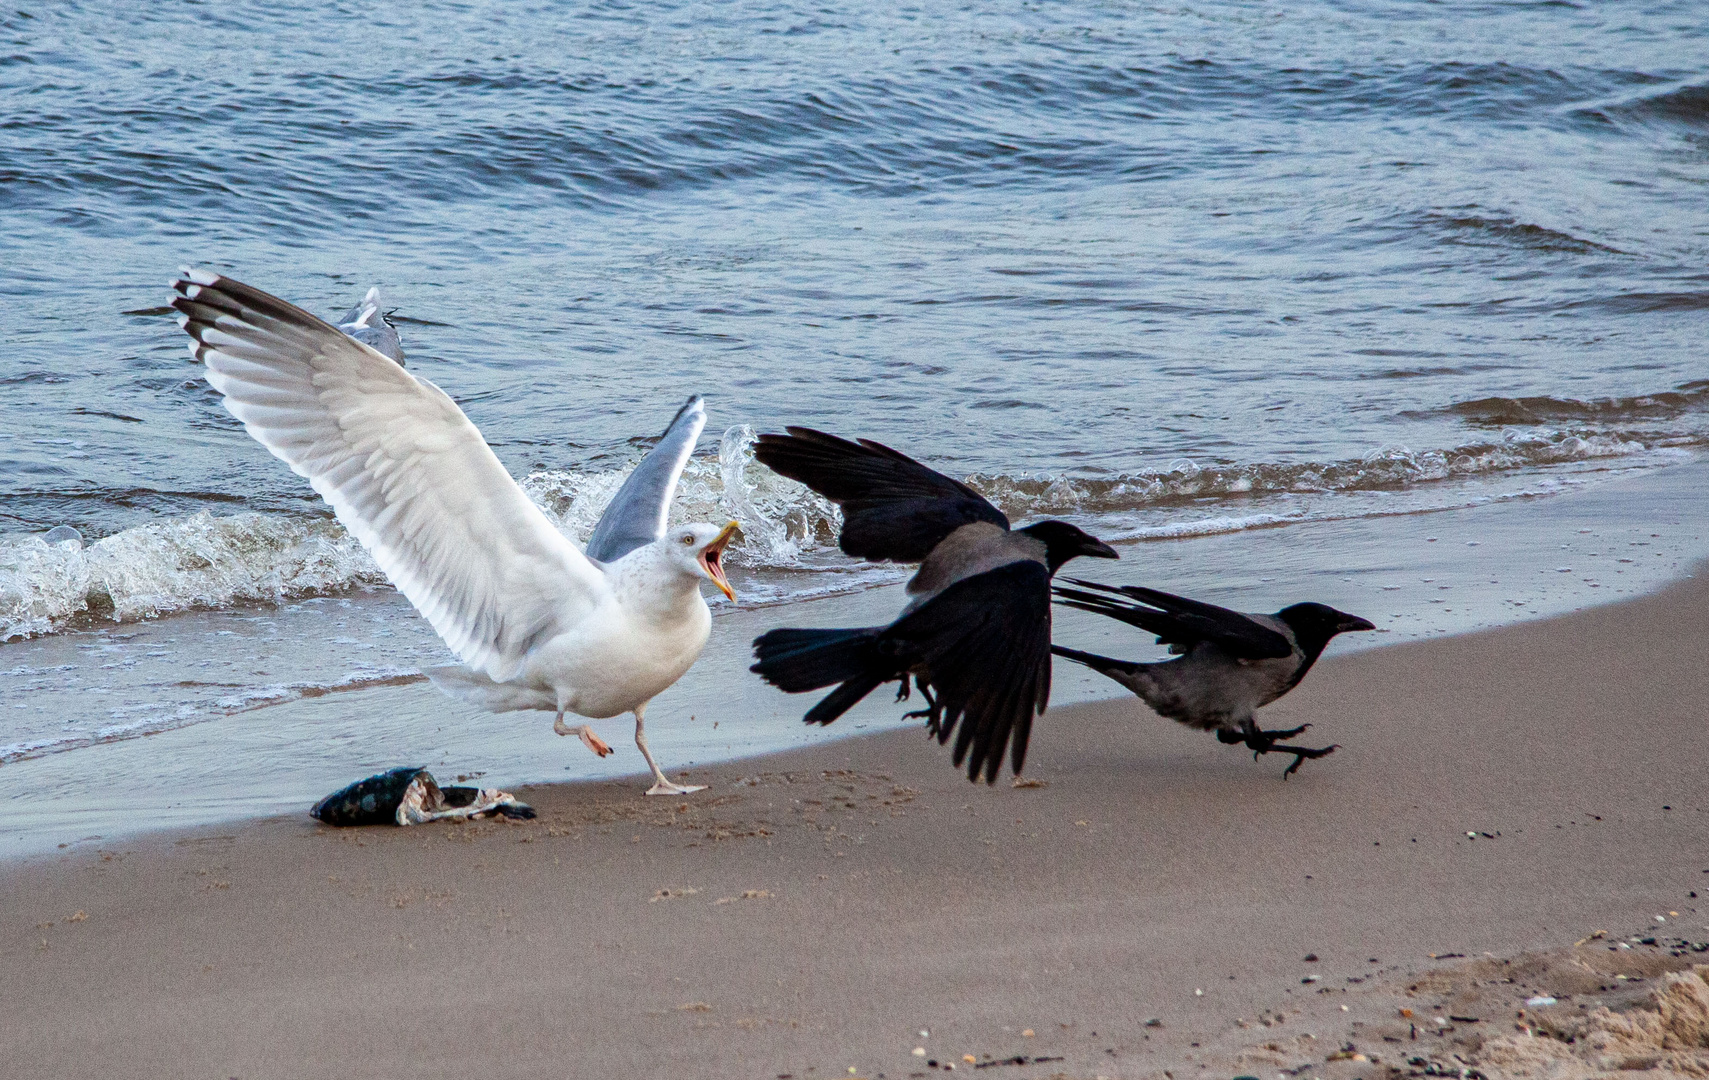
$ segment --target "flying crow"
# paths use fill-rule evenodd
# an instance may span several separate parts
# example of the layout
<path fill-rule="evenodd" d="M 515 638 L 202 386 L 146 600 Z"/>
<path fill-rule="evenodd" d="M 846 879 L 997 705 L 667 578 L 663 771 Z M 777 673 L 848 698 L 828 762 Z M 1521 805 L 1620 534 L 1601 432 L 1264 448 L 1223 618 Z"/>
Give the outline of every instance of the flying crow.
<path fill-rule="evenodd" d="M 787 434 L 760 435 L 754 452 L 759 462 L 836 502 L 844 513 L 839 545 L 845 553 L 868 560 L 922 564 L 906 588 L 912 599 L 889 626 L 845 629 L 776 629 L 756 639 L 754 672 L 789 693 L 840 685 L 804 715 L 805 722 L 827 725 L 880 685 L 899 680 L 898 701 L 908 696 L 910 675 L 927 702 L 927 729 L 945 744 L 959 725 L 952 758 L 958 767 L 966 759 L 969 779 L 995 782 L 1007 747 L 1015 774 L 1023 767 L 1032 718 L 1047 708 L 1050 682 L 1050 577 L 1067 561 L 1081 555 L 1116 559 L 1112 548 L 1065 521 L 1045 521 L 1012 531 L 1007 517 L 974 490 L 874 441 L 852 442 L 811 429 L 790 426 Z"/>
<path fill-rule="evenodd" d="M 1303 678 L 1332 638 L 1343 632 L 1374 630 L 1371 622 L 1318 603 L 1299 603 L 1270 615 L 1242 613 L 1139 586 L 1116 587 L 1070 578 L 1083 589 L 1055 586 L 1060 603 L 1123 621 L 1153 634 L 1180 659 L 1153 663 L 1123 661 L 1055 645 L 1052 652 L 1090 667 L 1130 689 L 1159 714 L 1200 730 L 1215 730 L 1221 743 L 1243 744 L 1257 755 L 1272 752 L 1293 753 L 1296 760 L 1284 771 L 1284 778 L 1298 770 L 1304 759 L 1324 757 L 1338 747 L 1307 748 L 1277 743 L 1301 735 L 1309 725 L 1286 730 L 1261 730 L 1256 724 L 1253 712 L 1283 696 Z"/>

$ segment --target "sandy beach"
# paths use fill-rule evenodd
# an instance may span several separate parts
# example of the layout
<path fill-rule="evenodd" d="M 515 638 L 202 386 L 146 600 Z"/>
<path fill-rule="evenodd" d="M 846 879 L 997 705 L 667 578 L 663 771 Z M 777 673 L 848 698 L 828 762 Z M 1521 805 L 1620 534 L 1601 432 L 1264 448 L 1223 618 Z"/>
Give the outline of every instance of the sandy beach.
<path fill-rule="evenodd" d="M 1375 1076 L 1471 1064 L 1491 1076 L 1524 1074 L 1477 1058 L 1527 1034 L 1526 996 L 1554 995 L 1556 1015 L 1583 1016 L 1655 990 L 1663 971 L 1709 961 L 1709 892 L 1708 583 L 1694 579 L 1655 595 L 1555 619 L 1330 659 L 1266 717 L 1271 726 L 1308 723 L 1343 749 L 1284 783 L 1278 758 L 1261 762 L 1115 700 L 1052 710 L 1036 729 L 1026 787 L 970 785 L 920 732 L 890 732 L 691 772 L 709 791 L 682 799 L 644 799 L 638 779 L 525 788 L 536 821 L 338 831 L 296 815 L 14 861 L 0 869 L 8 1007 L 0 1049 L 8 1075 L 218 1076 L 918 1076 L 977 1066 L 1007 1077 Z M 1675 1067 L 1698 1051 L 1657 1051 L 1645 1067 Z"/>

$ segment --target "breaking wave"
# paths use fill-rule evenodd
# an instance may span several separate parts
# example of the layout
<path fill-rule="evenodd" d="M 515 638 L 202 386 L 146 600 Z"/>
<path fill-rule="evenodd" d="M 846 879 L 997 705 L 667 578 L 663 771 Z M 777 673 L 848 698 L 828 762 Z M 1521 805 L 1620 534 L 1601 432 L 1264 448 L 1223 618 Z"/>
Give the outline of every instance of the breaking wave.
<path fill-rule="evenodd" d="M 1637 396 L 1594 399 L 1577 399 L 1546 396 L 1482 398 L 1450 405 L 1445 411 L 1468 423 L 1486 427 L 1522 426 L 1555 423 L 1590 423 L 1607 424 L 1641 420 L 1670 419 L 1692 412 L 1709 412 L 1709 380 L 1685 383 L 1672 391 Z"/>
<path fill-rule="evenodd" d="M 192 609 L 220 608 L 244 602 L 274 603 L 386 583 L 370 556 L 334 520 L 249 512 L 219 518 L 206 512 L 133 527 L 86 545 L 70 531 L 0 539 L 0 642 L 103 621 L 127 622 Z M 1377 492 L 1596 459 L 1636 455 L 1659 447 L 1709 443 L 1709 438 L 1566 432 L 1538 427 L 1508 430 L 1498 439 L 1425 452 L 1387 445 L 1354 460 L 1202 465 L 1184 459 L 1161 469 L 1106 477 L 971 475 L 968 481 L 1017 521 L 1045 514 L 1090 519 L 1279 494 Z M 834 555 L 841 514 L 830 502 L 759 465 L 752 456 L 753 431 L 742 425 L 724 433 L 717 456 L 691 459 L 678 490 L 672 520 L 739 520 L 743 535 L 730 549 L 730 563 L 749 572 L 806 571 L 798 580 L 748 591 L 762 602 L 780 602 L 863 585 L 875 579 L 871 573 L 849 574 L 840 585 L 827 585 L 824 576 L 846 562 Z M 1562 402 L 1555 399 L 1485 399 L 1452 407 L 1474 423 L 1538 424 L 1542 421 L 1650 417 L 1709 399 L 1709 383 L 1623 403 Z M 523 488 L 570 539 L 583 544 L 627 470 L 587 472 L 549 470 L 525 476 Z M 1190 535 L 1205 530 L 1203 522 L 1163 522 L 1123 537 Z M 1259 511 L 1219 519 L 1236 529 L 1268 527 L 1287 519 Z"/>

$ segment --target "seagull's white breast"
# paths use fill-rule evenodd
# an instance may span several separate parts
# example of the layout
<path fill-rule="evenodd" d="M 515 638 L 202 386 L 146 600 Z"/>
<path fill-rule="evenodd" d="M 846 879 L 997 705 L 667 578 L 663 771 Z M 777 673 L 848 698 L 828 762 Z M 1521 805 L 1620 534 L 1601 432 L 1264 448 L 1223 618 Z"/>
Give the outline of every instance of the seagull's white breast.
<path fill-rule="evenodd" d="M 612 587 L 603 602 L 570 630 L 539 645 L 525 663 L 523 681 L 555 692 L 560 704 L 579 715 L 599 719 L 631 711 L 675 683 L 697 660 L 710 636 L 711 614 L 695 580 L 655 559 L 656 544 L 637 550 L 605 568 Z"/>

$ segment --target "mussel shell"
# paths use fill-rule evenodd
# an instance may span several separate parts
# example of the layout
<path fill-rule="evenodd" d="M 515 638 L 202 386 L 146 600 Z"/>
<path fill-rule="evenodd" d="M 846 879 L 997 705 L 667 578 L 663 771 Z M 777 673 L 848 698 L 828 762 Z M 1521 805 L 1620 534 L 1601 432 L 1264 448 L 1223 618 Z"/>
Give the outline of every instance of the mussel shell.
<path fill-rule="evenodd" d="M 355 826 L 397 823 L 396 812 L 412 781 L 427 770 L 422 767 L 397 767 L 354 783 L 323 798 L 310 811 L 311 816 L 330 826 Z"/>

